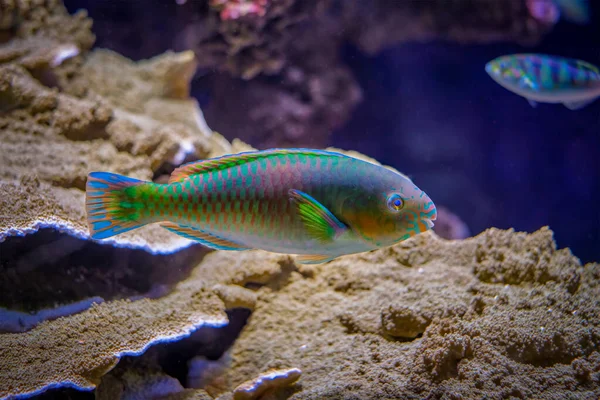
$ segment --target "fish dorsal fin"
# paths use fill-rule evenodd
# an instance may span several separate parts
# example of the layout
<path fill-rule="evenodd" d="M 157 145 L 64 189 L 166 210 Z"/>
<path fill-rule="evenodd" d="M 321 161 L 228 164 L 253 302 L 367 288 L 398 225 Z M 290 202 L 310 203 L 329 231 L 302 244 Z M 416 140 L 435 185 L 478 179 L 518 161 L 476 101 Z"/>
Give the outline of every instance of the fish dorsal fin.
<path fill-rule="evenodd" d="M 575 60 L 575 62 L 578 68 L 586 69 L 587 70 L 593 72 L 597 74 L 600 74 L 600 71 L 598 67 L 592 64 L 582 60 Z"/>
<path fill-rule="evenodd" d="M 169 183 L 179 182 L 193 175 L 215 170 L 219 170 L 228 168 L 243 164 L 252 161 L 279 155 L 301 154 L 302 155 L 348 157 L 348 156 L 338 153 L 321 150 L 305 149 L 272 149 L 268 150 L 247 152 L 227 155 L 215 158 L 197 161 L 182 165 L 174 170 L 169 179 Z"/>
<path fill-rule="evenodd" d="M 297 212 L 300 216 L 309 235 L 321 242 L 329 242 L 338 237 L 348 229 L 346 225 L 339 220 L 334 214 L 311 196 L 299 190 L 290 189 L 288 193 L 292 202 L 296 205 Z"/>
<path fill-rule="evenodd" d="M 162 227 L 185 238 L 199 242 L 204 246 L 219 250 L 233 250 L 237 251 L 248 250 L 248 248 L 228 240 L 195 228 L 170 222 L 166 222 L 161 224 Z"/>
<path fill-rule="evenodd" d="M 334 259 L 335 257 L 328 255 L 324 255 L 317 254 L 313 255 L 301 255 L 297 256 L 296 260 L 300 263 L 303 264 L 319 264 L 328 262 Z"/>

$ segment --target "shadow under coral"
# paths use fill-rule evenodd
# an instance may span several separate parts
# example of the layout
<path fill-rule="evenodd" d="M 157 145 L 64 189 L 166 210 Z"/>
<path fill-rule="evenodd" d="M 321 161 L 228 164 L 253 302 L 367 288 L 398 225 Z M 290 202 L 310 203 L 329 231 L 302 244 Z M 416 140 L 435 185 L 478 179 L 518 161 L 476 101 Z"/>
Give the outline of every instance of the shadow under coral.
<path fill-rule="evenodd" d="M 93 303 L 121 299 L 157 298 L 167 294 L 174 285 L 188 277 L 193 267 L 199 263 L 209 250 L 199 245 L 190 247 L 172 254 L 154 255 L 139 249 L 119 248 L 100 244 L 73 237 L 51 229 L 43 229 L 34 234 L 21 237 L 11 237 L 0 244 L 0 318 L 0 331 L 27 331 L 44 320 L 53 319 L 85 310 Z"/>

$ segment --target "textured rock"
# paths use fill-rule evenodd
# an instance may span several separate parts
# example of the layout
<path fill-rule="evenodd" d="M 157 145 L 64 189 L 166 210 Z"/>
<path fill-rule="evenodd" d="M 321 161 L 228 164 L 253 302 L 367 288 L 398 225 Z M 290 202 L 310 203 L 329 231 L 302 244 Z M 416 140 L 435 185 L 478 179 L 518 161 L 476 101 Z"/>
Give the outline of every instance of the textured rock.
<path fill-rule="evenodd" d="M 22 61 L 34 48 L 40 53 L 48 41 L 35 36 L 11 41 L 8 46 L 22 57 L 10 57 L 0 51 L 0 141 L 0 157 L 3 161 L 0 170 L 1 203 L 4 216 L 0 222 L 0 241 L 10 236 L 31 233 L 42 227 L 51 227 L 81 238 L 88 238 L 83 205 L 86 176 L 90 171 L 105 170 L 150 180 L 168 172 L 174 166 L 191 159 L 210 157 L 249 148 L 241 143 L 233 145 L 209 129 L 195 100 L 189 98 L 189 81 L 197 64 L 192 52 L 170 53 L 137 64 L 109 51 L 99 50 L 86 54 L 82 65 L 58 89 L 47 87 L 30 72 L 34 64 Z M 140 247 L 153 252 L 171 252 L 187 246 L 191 243 L 154 225 L 107 241 L 119 246 Z M 42 56 L 53 52 L 46 52 L 39 56 L 47 65 L 52 63 Z"/>
<path fill-rule="evenodd" d="M 270 394 L 272 396 L 276 394 L 279 389 L 284 388 L 293 384 L 300 378 L 301 372 L 299 369 L 294 368 L 290 369 L 276 370 L 270 370 L 251 380 L 243 383 L 236 388 L 233 393 L 233 400 L 253 400 L 263 398 Z"/>
<path fill-rule="evenodd" d="M 252 251 L 241 257 L 228 253 L 209 253 L 187 279 L 183 280 L 168 294 L 157 299 L 123 300 L 105 302 L 75 315 L 44 322 L 25 333 L 12 333 L 0 334 L 0 398 L 17 395 L 25 396 L 54 387 L 68 386 L 86 390 L 92 389 L 99 383 L 102 376 L 114 367 L 123 355 L 140 355 L 154 344 L 180 340 L 203 327 L 218 327 L 227 324 L 226 306 L 217 294 L 218 288 L 224 286 L 239 285 L 237 292 L 247 291 L 250 298 L 253 292 L 244 288 L 246 284 L 277 280 L 289 267 L 290 259 L 273 256 L 264 252 Z"/>
<path fill-rule="evenodd" d="M 285 281 L 268 282 L 258 290 L 258 302 L 249 323 L 231 350 L 232 368 L 228 374 L 232 385 L 251 379 L 270 369 L 300 368 L 303 376 L 296 391 L 272 398 L 309 399 L 334 398 L 439 398 L 452 394 L 461 398 L 503 397 L 530 398 L 558 398 L 569 396 L 596 398 L 600 393 L 600 358 L 597 351 L 600 341 L 600 308 L 596 302 L 600 292 L 600 264 L 581 265 L 568 249 L 557 251 L 550 230 L 545 228 L 531 234 L 491 229 L 477 236 L 460 241 L 445 241 L 433 233 L 420 235 L 391 248 L 342 258 L 321 266 L 292 270 Z"/>

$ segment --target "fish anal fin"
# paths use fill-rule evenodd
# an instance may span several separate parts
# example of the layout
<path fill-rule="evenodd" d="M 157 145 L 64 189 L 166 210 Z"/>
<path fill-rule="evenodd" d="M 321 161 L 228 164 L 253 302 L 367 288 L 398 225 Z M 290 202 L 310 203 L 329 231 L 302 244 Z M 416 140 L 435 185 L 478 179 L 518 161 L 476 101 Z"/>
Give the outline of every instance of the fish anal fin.
<path fill-rule="evenodd" d="M 347 230 L 347 226 L 343 223 L 324 206 L 308 194 L 298 190 L 290 189 L 288 193 L 292 202 L 296 205 L 296 209 L 301 218 L 308 233 L 312 237 L 322 242 L 329 242 L 340 236 Z"/>
<path fill-rule="evenodd" d="M 528 103 L 529 103 L 531 107 L 536 108 L 537 108 L 538 104 L 536 101 L 528 99 Z"/>
<path fill-rule="evenodd" d="M 296 260 L 300 263 L 303 264 L 320 264 L 328 262 L 332 260 L 337 257 L 335 257 L 330 255 L 324 255 L 317 254 L 313 255 L 301 255 L 297 256 Z"/>
<path fill-rule="evenodd" d="M 203 231 L 195 228 L 170 222 L 166 222 L 161 224 L 162 227 L 185 238 L 196 241 L 207 247 L 219 250 L 230 250 L 237 251 L 248 250 L 249 248 L 231 241 Z"/>
<path fill-rule="evenodd" d="M 593 99 L 574 102 L 567 102 L 563 103 L 565 107 L 571 110 L 577 110 L 582 108 L 588 105 L 597 99 L 594 99 L 596 98 Z"/>
<path fill-rule="evenodd" d="M 259 159 L 270 157 L 274 155 L 288 155 L 293 154 L 314 155 L 323 155 L 339 157 L 348 157 L 342 154 L 323 150 L 303 149 L 276 149 L 246 152 L 226 155 L 219 157 L 187 163 L 175 169 L 172 173 L 169 179 L 169 183 L 178 182 L 184 180 L 190 176 L 218 169 L 225 169 Z"/>

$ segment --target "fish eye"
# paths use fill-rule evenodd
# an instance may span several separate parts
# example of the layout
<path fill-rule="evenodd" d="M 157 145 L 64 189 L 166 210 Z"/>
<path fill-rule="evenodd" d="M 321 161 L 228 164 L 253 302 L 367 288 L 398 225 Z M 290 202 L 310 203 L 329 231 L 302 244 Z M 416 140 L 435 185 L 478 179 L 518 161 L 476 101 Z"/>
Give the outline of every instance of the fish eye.
<path fill-rule="evenodd" d="M 399 195 L 397 194 L 393 194 L 389 196 L 387 200 L 387 204 L 389 209 L 396 212 L 401 210 L 404 206 L 405 203 L 403 198 Z"/>

